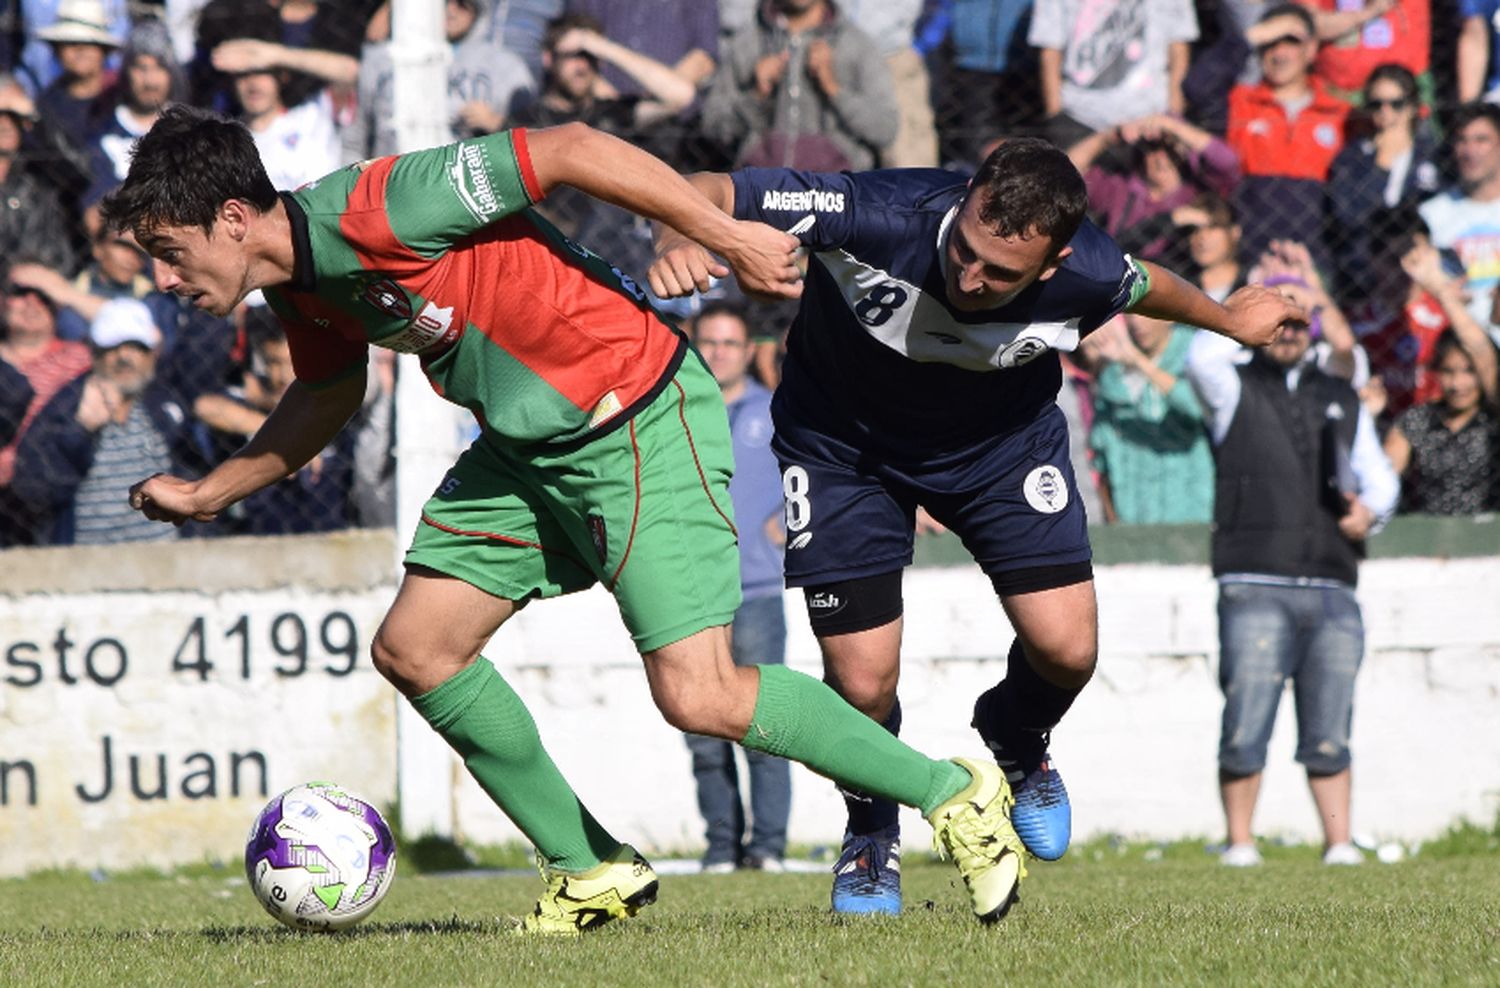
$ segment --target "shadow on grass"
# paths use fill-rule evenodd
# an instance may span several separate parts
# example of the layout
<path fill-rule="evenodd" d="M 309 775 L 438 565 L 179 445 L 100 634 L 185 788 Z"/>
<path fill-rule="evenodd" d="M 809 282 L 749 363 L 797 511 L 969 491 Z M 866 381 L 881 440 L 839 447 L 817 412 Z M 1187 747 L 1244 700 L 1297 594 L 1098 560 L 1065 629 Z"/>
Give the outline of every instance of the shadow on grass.
<path fill-rule="evenodd" d="M 385 922 L 367 922 L 346 930 L 324 933 L 296 930 L 282 926 L 239 925 L 233 926 L 210 926 L 198 931 L 198 935 L 211 942 L 220 944 L 258 942 L 278 942 L 290 939 L 325 936 L 341 939 L 354 939 L 379 936 L 426 935 L 468 935 L 505 933 L 509 927 L 505 922 L 462 919 L 455 916 L 444 920 Z M 120 935 L 123 938 L 151 938 L 162 934 L 144 931 Z"/>

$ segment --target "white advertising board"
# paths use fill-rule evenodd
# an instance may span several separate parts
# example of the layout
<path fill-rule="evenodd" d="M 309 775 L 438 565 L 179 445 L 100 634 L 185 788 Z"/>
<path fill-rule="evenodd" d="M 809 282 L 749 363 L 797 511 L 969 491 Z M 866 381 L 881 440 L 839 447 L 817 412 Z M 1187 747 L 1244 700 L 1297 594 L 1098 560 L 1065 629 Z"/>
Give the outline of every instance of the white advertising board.
<path fill-rule="evenodd" d="M 0 876 L 57 866 L 117 868 L 237 860 L 249 825 L 266 799 L 295 784 L 314 779 L 334 780 L 386 808 L 395 798 L 395 694 L 369 664 L 369 642 L 388 596 L 370 591 L 271 586 L 249 590 L 173 590 L 34 594 L 0 599 Z M 119 550 L 122 575 L 149 550 Z"/>

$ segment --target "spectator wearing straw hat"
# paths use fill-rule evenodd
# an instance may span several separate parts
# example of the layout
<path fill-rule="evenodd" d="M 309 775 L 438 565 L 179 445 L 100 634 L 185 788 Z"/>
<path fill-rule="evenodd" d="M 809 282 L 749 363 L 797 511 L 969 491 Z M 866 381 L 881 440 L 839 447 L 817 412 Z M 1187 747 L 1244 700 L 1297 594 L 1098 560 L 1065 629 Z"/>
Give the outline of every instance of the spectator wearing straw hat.
<path fill-rule="evenodd" d="M 37 32 L 37 37 L 50 44 L 61 73 L 42 90 L 36 101 L 38 112 L 63 134 L 76 149 L 85 147 L 90 136 L 104 124 L 119 99 L 114 86 L 115 77 L 108 64 L 109 56 L 121 47 L 122 38 L 112 33 L 102 0 L 64 0 L 59 7 L 59 19 L 52 25 Z"/>
<path fill-rule="evenodd" d="M 20 0 L 19 7 L 26 37 L 23 51 L 15 70 L 25 80 L 29 92 L 34 96 L 53 82 L 63 72 L 54 47 L 58 38 L 100 37 L 95 29 L 101 28 L 118 43 L 128 33 L 131 23 L 128 0 L 97 0 L 103 11 L 85 0 Z"/>

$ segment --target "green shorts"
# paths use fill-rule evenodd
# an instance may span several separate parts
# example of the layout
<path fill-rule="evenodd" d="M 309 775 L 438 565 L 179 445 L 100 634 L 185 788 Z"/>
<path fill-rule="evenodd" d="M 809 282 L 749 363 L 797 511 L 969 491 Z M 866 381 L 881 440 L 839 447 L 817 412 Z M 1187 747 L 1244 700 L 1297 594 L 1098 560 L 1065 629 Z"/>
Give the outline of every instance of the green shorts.
<path fill-rule="evenodd" d="M 707 628 L 730 623 L 740 602 L 738 551 L 728 486 L 732 471 L 732 449 L 723 402 L 714 379 L 691 354 L 661 394 L 630 421 L 579 448 L 558 454 L 509 451 L 481 436 L 459 459 L 427 503 L 405 562 L 453 576 L 494 595 L 519 602 L 571 593 L 601 582 L 615 597 L 623 619 L 640 652 L 648 652 Z"/>

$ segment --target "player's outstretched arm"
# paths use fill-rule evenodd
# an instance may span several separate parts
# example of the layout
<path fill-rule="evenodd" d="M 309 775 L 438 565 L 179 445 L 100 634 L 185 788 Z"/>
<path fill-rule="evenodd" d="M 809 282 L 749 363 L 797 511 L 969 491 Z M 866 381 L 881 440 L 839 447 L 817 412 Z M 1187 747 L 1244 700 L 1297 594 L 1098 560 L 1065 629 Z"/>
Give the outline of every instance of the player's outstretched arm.
<path fill-rule="evenodd" d="M 1220 334 L 1248 346 L 1266 346 L 1277 339 L 1284 324 L 1304 324 L 1308 316 L 1302 307 L 1274 290 L 1260 285 L 1245 286 L 1235 292 L 1221 305 L 1182 278 L 1153 262 L 1139 262 L 1148 274 L 1150 286 L 1146 294 L 1129 310 L 1148 316 L 1197 326 Z"/>
<path fill-rule="evenodd" d="M 631 144 L 580 123 L 574 123 L 528 132 L 527 143 L 534 172 L 543 193 L 562 183 L 672 228 L 723 258 L 733 267 L 747 291 L 791 299 L 800 296 L 801 284 L 794 253 L 799 244 L 795 237 L 763 224 L 734 220 L 667 164 Z"/>
<path fill-rule="evenodd" d="M 133 486 L 129 493 L 130 505 L 152 519 L 180 525 L 189 520 L 209 521 L 227 507 L 298 470 L 324 449 L 361 405 L 365 388 L 364 374 L 357 374 L 316 391 L 294 381 L 259 431 L 236 454 L 196 482 L 159 473 Z"/>

